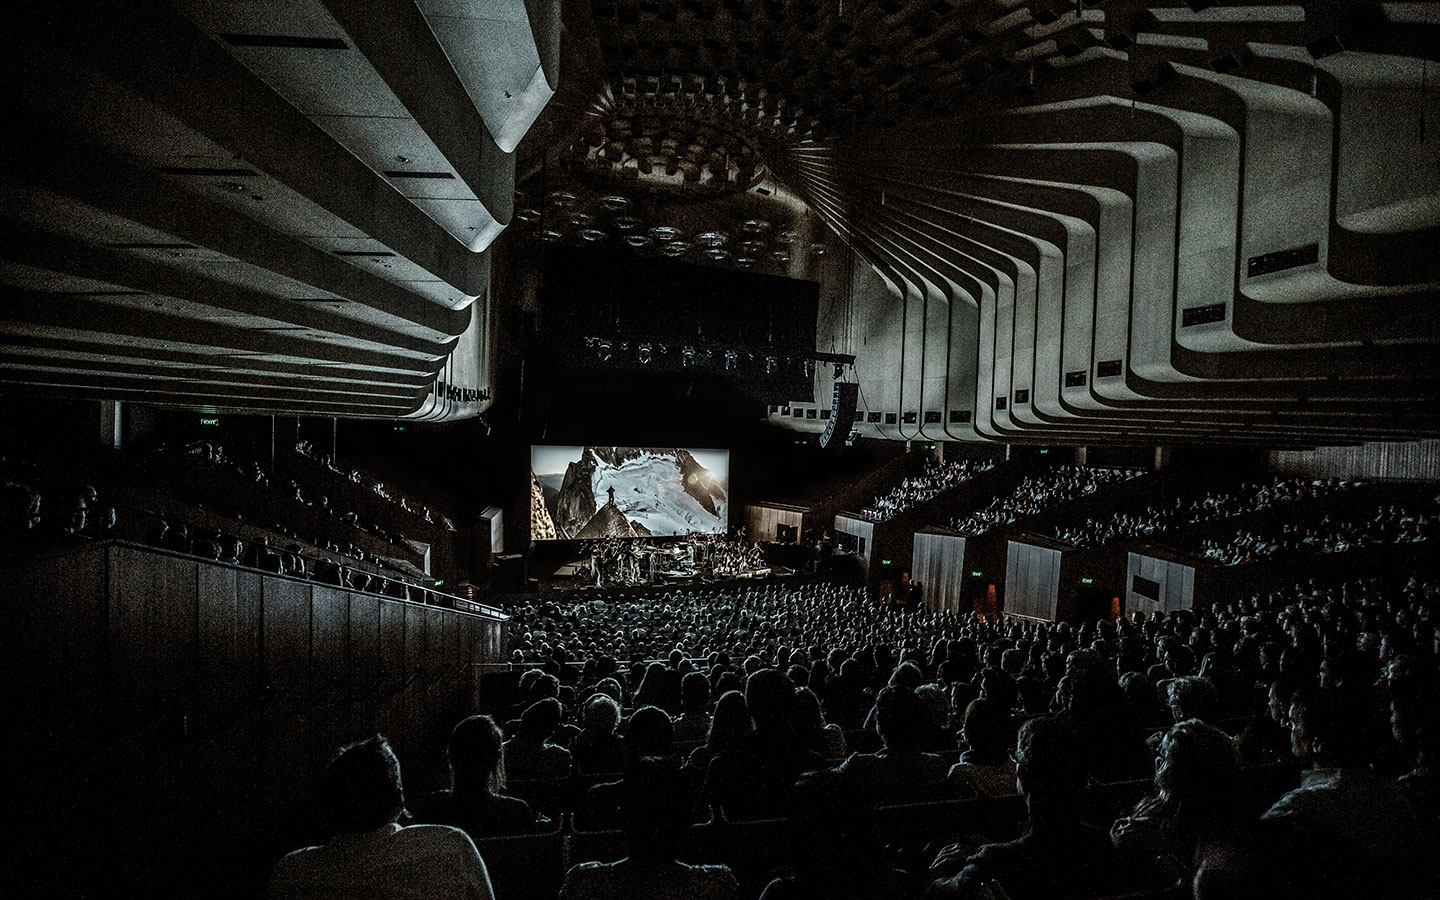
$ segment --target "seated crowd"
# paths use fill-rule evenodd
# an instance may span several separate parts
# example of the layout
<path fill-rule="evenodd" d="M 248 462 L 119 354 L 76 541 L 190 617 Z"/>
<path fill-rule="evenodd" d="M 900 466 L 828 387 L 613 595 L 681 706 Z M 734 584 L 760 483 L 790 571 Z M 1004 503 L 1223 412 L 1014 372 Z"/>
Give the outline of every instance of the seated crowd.
<path fill-rule="evenodd" d="M 987 507 L 951 521 L 949 528 L 967 536 L 979 536 L 995 528 L 1013 523 L 1022 518 L 1040 513 L 1061 503 L 1092 494 L 1104 484 L 1121 482 L 1143 474 L 1142 470 L 1060 466 L 1038 476 L 1028 476 L 1007 496 L 994 498 Z"/>
<path fill-rule="evenodd" d="M 1177 497 L 1172 505 L 1149 505 L 1142 511 L 1116 511 L 1108 517 L 1088 518 L 1083 522 L 1055 526 L 1055 537 L 1074 546 L 1084 548 L 1100 547 L 1116 540 L 1157 535 L 1214 520 L 1256 512 L 1282 505 L 1324 496 L 1358 486 L 1361 482 L 1332 479 L 1303 479 L 1287 476 L 1275 476 L 1264 482 L 1247 482 L 1230 491 L 1207 490 L 1203 495 L 1189 499 Z"/>
<path fill-rule="evenodd" d="M 994 467 L 995 463 L 991 460 L 975 461 L 964 460 L 947 462 L 929 461 L 922 473 L 905 478 L 903 482 L 886 494 L 877 497 L 860 511 L 861 518 L 876 522 L 883 522 L 937 496 L 944 491 L 957 486 Z"/>
<path fill-rule="evenodd" d="M 1438 516 L 1410 511 L 1395 505 L 1378 508 L 1372 518 L 1336 522 L 1328 514 L 1312 525 L 1285 523 L 1277 530 L 1240 530 L 1227 542 L 1207 539 L 1200 544 L 1200 553 L 1204 558 L 1230 565 L 1241 565 L 1309 554 L 1342 553 L 1367 546 L 1421 543 L 1431 538 Z"/>
<path fill-rule="evenodd" d="M 1195 897 L 1436 897 L 1440 802 L 1436 770 L 1440 582 L 1300 584 L 1287 591 L 1219 602 L 1207 610 L 1075 625 L 886 611 L 839 587 L 763 588 L 596 606 L 550 599 L 517 611 L 517 648 L 527 662 L 513 706 L 460 721 L 449 738 L 450 787 L 404 804 L 397 766 L 377 740 L 348 749 L 333 763 L 324 797 L 337 834 L 329 843 L 292 853 L 275 868 L 272 897 L 314 897 L 369 877 L 387 883 L 414 877 L 440 897 L 499 897 L 473 844 L 501 834 L 553 830 L 555 815 L 574 815 L 574 828 L 619 828 L 629 853 L 614 863 L 574 858 L 560 897 L 888 898 L 929 897 L 1088 898 L 1162 884 L 1186 884 Z M 685 842 L 713 814 L 724 828 L 758 827 L 778 816 L 789 821 L 788 853 L 755 873 L 720 848 Z M 347 792 L 327 787 L 347 777 L 371 786 Z M 904 848 L 901 833 L 923 822 L 921 838 Z M 948 797 L 938 821 L 923 812 Z"/>
<path fill-rule="evenodd" d="M 0 538 L 9 546 L 40 546 L 114 538 L 130 540 L 205 559 L 403 599 L 426 600 L 428 594 L 415 573 L 403 571 L 390 561 L 351 544 L 341 544 L 332 540 L 301 543 L 292 530 L 254 526 L 237 518 L 232 527 L 245 532 L 246 538 L 215 525 L 213 519 L 199 524 L 176 516 L 173 503 L 170 519 L 129 505 L 105 503 L 95 485 L 72 486 L 70 479 L 46 485 L 43 473 L 15 471 L 26 467 L 7 462 L 0 469 Z"/>

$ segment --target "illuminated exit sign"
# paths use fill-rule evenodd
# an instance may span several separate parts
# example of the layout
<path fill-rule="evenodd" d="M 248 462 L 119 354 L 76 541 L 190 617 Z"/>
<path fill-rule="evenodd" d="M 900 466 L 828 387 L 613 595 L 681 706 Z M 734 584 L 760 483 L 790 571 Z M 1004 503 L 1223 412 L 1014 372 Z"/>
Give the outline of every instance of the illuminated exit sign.
<path fill-rule="evenodd" d="M 1080 580 L 1081 584 L 1093 584 L 1095 579 L 1086 577 Z"/>
<path fill-rule="evenodd" d="M 199 424 L 202 426 L 218 426 L 220 423 L 219 417 L 203 417 L 199 419 Z"/>

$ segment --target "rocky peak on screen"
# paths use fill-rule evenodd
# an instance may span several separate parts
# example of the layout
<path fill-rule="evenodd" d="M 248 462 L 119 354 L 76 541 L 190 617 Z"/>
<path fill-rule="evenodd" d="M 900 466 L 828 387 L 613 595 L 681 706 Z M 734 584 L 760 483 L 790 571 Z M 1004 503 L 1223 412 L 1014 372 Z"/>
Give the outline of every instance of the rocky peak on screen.
<path fill-rule="evenodd" d="M 599 530 L 615 534 L 614 512 L 621 512 L 636 534 L 682 534 L 692 530 L 714 532 L 726 530 L 726 489 L 719 479 L 685 450 L 673 448 L 586 447 L 578 460 L 568 466 L 554 504 L 554 521 L 558 537 L 579 537 Z M 606 512 L 604 527 L 589 528 L 592 519 L 601 512 Z M 611 487 L 615 490 L 612 510 L 606 511 Z"/>

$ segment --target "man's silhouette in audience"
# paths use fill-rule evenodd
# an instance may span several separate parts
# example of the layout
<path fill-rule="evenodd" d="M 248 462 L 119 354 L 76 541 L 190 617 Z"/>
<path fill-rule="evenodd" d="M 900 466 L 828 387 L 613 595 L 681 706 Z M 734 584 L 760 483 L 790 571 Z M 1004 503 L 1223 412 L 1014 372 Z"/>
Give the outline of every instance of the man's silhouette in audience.
<path fill-rule="evenodd" d="M 1070 723 L 1062 716 L 1047 716 L 1029 720 L 1020 729 L 1016 747 L 1017 784 L 1027 803 L 1028 820 L 1024 835 L 1011 842 L 987 844 L 965 860 L 958 872 L 954 871 L 962 851 L 952 847 L 942 851 L 933 868 L 937 876 L 926 889 L 926 897 L 980 897 L 982 885 L 991 880 L 999 883 L 1010 900 L 1058 900 L 1090 897 L 1101 893 L 1114 877 L 1114 850 L 1106 833 L 1080 820 L 1087 778 L 1084 748 Z"/>
<path fill-rule="evenodd" d="M 738 884 L 728 868 L 720 865 L 693 865 L 680 861 L 682 838 L 688 833 L 690 808 L 686 800 L 685 782 L 674 760 L 649 757 L 639 760 L 627 775 L 627 789 L 621 797 L 620 820 L 629 855 L 614 863 L 586 862 L 569 869 L 560 896 L 561 900 L 733 900 L 738 896 Z"/>
<path fill-rule="evenodd" d="M 466 832 L 444 825 L 418 825 L 403 827 L 397 823 L 405 809 L 399 762 L 386 739 L 379 735 L 343 749 L 327 768 L 321 786 L 321 804 L 336 833 L 327 844 L 294 850 L 277 864 L 269 885 L 270 900 L 303 900 L 340 897 L 409 898 L 432 900 L 493 900 L 487 868 Z"/>

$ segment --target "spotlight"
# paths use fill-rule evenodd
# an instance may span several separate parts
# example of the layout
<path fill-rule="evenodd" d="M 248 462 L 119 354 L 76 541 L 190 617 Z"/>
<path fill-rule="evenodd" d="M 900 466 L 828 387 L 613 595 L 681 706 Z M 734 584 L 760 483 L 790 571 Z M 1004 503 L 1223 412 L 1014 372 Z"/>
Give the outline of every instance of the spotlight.
<path fill-rule="evenodd" d="M 643 343 L 638 346 L 637 355 L 638 361 L 643 365 L 647 365 L 651 362 L 653 349 L 651 343 Z"/>
<path fill-rule="evenodd" d="M 844 365 L 840 363 L 835 363 L 833 371 L 833 378 L 837 380 L 843 377 L 844 373 Z"/>

